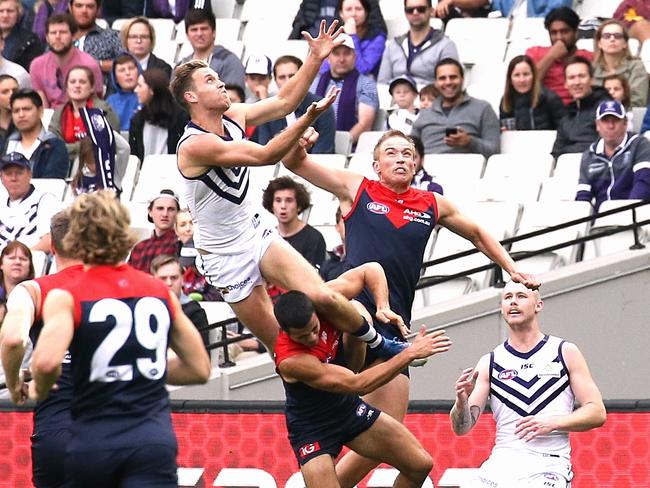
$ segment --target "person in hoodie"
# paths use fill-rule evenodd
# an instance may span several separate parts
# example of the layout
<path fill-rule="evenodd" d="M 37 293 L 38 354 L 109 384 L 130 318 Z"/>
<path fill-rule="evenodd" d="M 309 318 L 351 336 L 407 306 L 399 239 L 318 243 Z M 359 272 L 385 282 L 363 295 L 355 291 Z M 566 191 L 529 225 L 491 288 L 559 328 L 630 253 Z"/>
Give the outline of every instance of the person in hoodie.
<path fill-rule="evenodd" d="M 119 127 L 119 131 L 128 131 L 130 126 L 131 119 L 140 107 L 138 97 L 135 91 L 138 82 L 138 78 L 141 73 L 141 68 L 135 57 L 130 54 L 126 53 L 117 57 L 114 62 L 111 75 L 111 79 L 114 91 L 106 100 L 117 116 L 120 122 Z"/>
<path fill-rule="evenodd" d="M 593 69 L 590 61 L 582 56 L 575 56 L 568 59 L 565 68 L 565 85 L 573 100 L 567 107 L 567 112 L 561 120 L 557 130 L 557 134 L 551 154 L 556 158 L 565 153 L 571 153 L 584 152 L 598 137 L 595 121 L 597 108 L 600 103 L 606 100 L 611 100 L 609 94 L 603 87 L 592 87 Z"/>

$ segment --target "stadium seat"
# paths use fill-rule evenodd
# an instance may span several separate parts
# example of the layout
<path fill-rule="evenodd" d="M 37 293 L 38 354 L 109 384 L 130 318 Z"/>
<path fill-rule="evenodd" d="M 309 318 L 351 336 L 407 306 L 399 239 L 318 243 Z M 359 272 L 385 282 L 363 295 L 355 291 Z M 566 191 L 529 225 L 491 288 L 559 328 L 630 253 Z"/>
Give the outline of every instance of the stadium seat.
<path fill-rule="evenodd" d="M 440 283 L 417 290 L 416 289 L 413 307 L 414 310 L 428 306 L 431 306 L 441 302 L 454 299 L 465 294 L 471 293 L 474 289 L 474 285 L 472 279 L 468 277 L 462 277 Z"/>
<path fill-rule="evenodd" d="M 488 159 L 484 173 L 484 178 L 507 177 L 511 178 L 520 177 L 524 177 L 533 178 L 539 180 L 550 176 L 553 164 L 553 159 L 550 154 L 540 153 L 531 153 L 529 154 L 497 154 L 493 155 Z"/>
<path fill-rule="evenodd" d="M 172 40 L 175 31 L 176 25 L 172 19 L 162 18 L 150 18 L 149 21 L 153 27 L 156 33 L 156 41 L 157 43 L 162 40 Z"/>
<path fill-rule="evenodd" d="M 499 83 L 493 82 L 482 83 L 482 82 L 469 84 L 466 89 L 467 93 L 471 96 L 478 99 L 483 100 L 488 102 L 497 115 L 499 112 L 499 106 L 502 95 L 503 89 L 501 85 L 503 82 L 502 79 Z"/>
<path fill-rule="evenodd" d="M 379 108 L 385 110 L 389 110 L 392 106 L 392 97 L 389 91 L 389 84 L 381 83 L 377 83 L 377 89 L 379 100 Z"/>
<path fill-rule="evenodd" d="M 277 165 L 263 166 L 249 167 L 250 174 L 249 175 L 249 194 L 253 202 L 261 205 L 263 191 L 268 185 L 269 181 L 275 178 L 278 172 L 280 164 L 275 164 Z"/>
<path fill-rule="evenodd" d="M 235 14 L 236 0 L 211 0 L 212 11 L 216 18 L 233 18 Z"/>
<path fill-rule="evenodd" d="M 31 181 L 35 188 L 43 192 L 47 192 L 53 194 L 59 201 L 63 201 L 66 193 L 67 188 L 67 184 L 64 179 L 54 178 L 32 178 Z"/>
<path fill-rule="evenodd" d="M 380 108 L 376 113 L 372 129 L 374 131 L 382 132 L 387 130 L 387 119 L 388 115 L 386 110 Z"/>
<path fill-rule="evenodd" d="M 241 22 L 247 22 L 258 19 L 275 20 L 288 19 L 289 23 L 292 22 L 299 8 L 301 0 L 283 0 L 281 7 L 275 2 L 271 2 L 267 0 L 246 0 L 243 4 L 240 16 Z M 277 26 L 267 24 L 266 28 L 260 32 L 268 33 Z"/>
<path fill-rule="evenodd" d="M 550 154 L 556 138 L 556 131 L 550 130 L 531 130 L 529 131 L 505 131 L 501 133 L 501 153 L 524 153 L 529 154 L 542 152 Z"/>
<path fill-rule="evenodd" d="M 425 169 L 434 179 L 443 181 L 455 179 L 472 180 L 476 180 L 482 177 L 485 163 L 485 157 L 481 154 L 475 154 L 470 153 L 466 154 L 425 154 L 423 165 Z"/>
<path fill-rule="evenodd" d="M 334 225 L 314 225 L 310 223 L 312 226 L 322 234 L 325 240 L 327 250 L 331 250 L 335 248 L 341 244 L 341 239 L 339 234 Z"/>
<path fill-rule="evenodd" d="M 351 152 L 352 146 L 352 142 L 351 135 L 349 131 L 338 131 L 337 129 L 335 136 L 335 153 L 338 154 L 349 156 Z"/>
<path fill-rule="evenodd" d="M 157 39 L 156 44 L 153 51 L 154 55 L 155 55 L 169 64 L 173 67 L 175 63 L 177 56 L 178 49 L 178 45 L 175 40 L 165 39 Z"/>
<path fill-rule="evenodd" d="M 372 153 L 368 152 L 361 153 L 357 152 L 351 158 L 348 165 L 347 169 L 360 174 L 371 180 L 378 180 L 378 177 L 373 168 L 373 158 Z"/>
<path fill-rule="evenodd" d="M 280 40 L 264 46 L 262 53 L 266 55 L 271 59 L 273 63 L 281 56 L 288 55 L 292 55 L 303 61 L 305 60 L 309 52 L 309 44 L 304 40 Z M 246 58 L 250 53 L 251 52 L 246 52 Z"/>
<path fill-rule="evenodd" d="M 632 107 L 633 120 L 633 133 L 640 133 L 641 127 L 648 107 Z"/>
<path fill-rule="evenodd" d="M 484 90 L 492 93 L 491 98 L 498 96 L 497 107 L 504 90 L 504 83 L 508 64 L 498 61 L 486 62 L 475 64 L 466 70 L 465 77 L 467 87 L 474 85 L 486 85 Z"/>
<path fill-rule="evenodd" d="M 502 61 L 505 53 L 506 43 L 506 36 L 508 28 L 508 19 L 476 18 L 457 18 L 449 21 L 444 32 L 456 45 L 459 53 L 460 61 L 465 64 L 476 64 L 481 62 Z"/>
<path fill-rule="evenodd" d="M 313 226 L 323 226 L 321 225 L 332 226 L 336 224 L 336 212 L 339 207 L 339 201 L 330 194 L 328 198 L 318 192 L 311 193 L 312 206 L 307 219 L 308 223 Z"/>
<path fill-rule="evenodd" d="M 475 182 L 473 187 L 474 199 L 478 201 L 509 202 L 526 203 L 538 200 L 541 183 L 541 179 L 531 178 L 525 176 L 513 177 L 502 177 L 487 178 L 485 177 Z"/>
<path fill-rule="evenodd" d="M 573 181 L 576 185 L 579 177 L 580 165 L 582 157 L 582 153 L 566 153 L 559 156 L 556 162 L 555 168 L 553 171 L 553 177 L 558 178 L 567 179 Z"/>
<path fill-rule="evenodd" d="M 284 17 L 274 18 L 255 18 L 248 21 L 245 25 L 242 36 L 242 40 L 245 46 L 246 52 L 264 52 L 266 47 L 276 43 L 285 42 L 291 33 L 293 17 L 287 17 L 285 8 L 279 9 L 274 2 L 265 2 L 272 6 L 276 11 L 281 12 Z M 264 36 L 259 34 L 264 32 Z"/>
<path fill-rule="evenodd" d="M 574 201 L 576 196 L 578 180 L 577 177 L 573 178 L 567 178 L 553 177 L 542 180 L 542 187 L 538 199 L 540 202 L 565 200 Z"/>
<path fill-rule="evenodd" d="M 122 181 L 122 189 L 121 200 L 124 202 L 130 201 L 132 196 L 134 187 L 139 173 L 140 162 L 137 156 L 131 155 L 129 158 L 125 172 Z"/>
<path fill-rule="evenodd" d="M 54 113 L 54 109 L 50 108 L 44 108 L 43 110 L 43 114 L 41 118 L 41 122 L 42 122 L 44 128 L 47 130 L 49 126 Z"/>
<path fill-rule="evenodd" d="M 606 19 L 611 18 L 616 9 L 621 2 L 620 0 L 574 0 L 574 9 L 581 19 L 596 18 L 601 18 Z"/>
<path fill-rule="evenodd" d="M 544 25 L 544 17 L 529 17 L 521 18 L 519 17 L 513 20 L 510 32 L 508 38 L 509 41 L 519 41 L 523 40 L 530 41 L 531 45 L 546 46 L 550 46 L 550 39 L 549 34 Z"/>
<path fill-rule="evenodd" d="M 396 37 L 402 35 L 409 30 L 409 25 L 407 20 L 403 13 L 403 9 L 399 9 L 401 10 L 400 15 L 393 17 L 385 17 L 385 20 L 387 28 L 387 39 L 391 40 Z M 400 2 L 391 2 L 397 4 Z"/>
<path fill-rule="evenodd" d="M 34 268 L 36 278 L 40 277 L 48 273 L 47 271 L 49 260 L 48 254 L 43 251 L 39 251 L 31 250 L 32 257 L 32 261 Z"/>
<path fill-rule="evenodd" d="M 167 154 L 165 155 L 153 155 L 145 157 L 134 190 L 132 197 L 132 202 L 147 202 L 151 196 L 157 194 L 161 189 L 166 188 L 172 189 L 181 197 L 183 188 L 183 179 L 178 171 L 175 154 Z M 185 203 L 181 201 L 183 207 Z"/>
<path fill-rule="evenodd" d="M 374 131 L 369 131 L 361 133 L 358 139 L 357 144 L 355 151 L 358 153 L 369 152 L 371 153 L 374 149 L 376 144 L 381 137 L 385 132 L 382 130 L 378 130 Z"/>

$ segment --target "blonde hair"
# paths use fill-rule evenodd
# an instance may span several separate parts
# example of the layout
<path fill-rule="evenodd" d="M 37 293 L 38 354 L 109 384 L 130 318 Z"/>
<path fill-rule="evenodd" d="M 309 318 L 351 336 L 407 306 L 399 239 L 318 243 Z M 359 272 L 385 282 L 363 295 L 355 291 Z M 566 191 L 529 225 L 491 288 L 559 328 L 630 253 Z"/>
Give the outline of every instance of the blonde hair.
<path fill-rule="evenodd" d="M 125 23 L 120 30 L 119 36 L 123 46 L 128 51 L 127 44 L 128 36 L 129 32 L 133 25 L 139 23 L 143 24 L 148 28 L 151 40 L 151 52 L 154 49 L 156 40 L 155 35 L 155 30 L 152 25 L 146 17 L 141 16 L 137 16 L 125 22 Z"/>
<path fill-rule="evenodd" d="M 173 78 L 170 85 L 170 89 L 177 103 L 179 104 L 189 112 L 189 106 L 185 100 L 184 95 L 185 93 L 193 88 L 194 84 L 192 77 L 196 70 L 209 67 L 207 63 L 201 60 L 192 60 L 178 66 L 175 70 Z"/>
<path fill-rule="evenodd" d="M 112 265 L 117 264 L 124 260 L 133 246 L 137 242 L 137 238 L 130 228 L 130 218 L 128 210 L 119 201 L 115 193 L 109 190 L 102 190 L 92 193 L 80 195 L 67 210 L 70 218 L 70 227 L 62 241 L 64 255 L 74 257 L 90 265 Z"/>

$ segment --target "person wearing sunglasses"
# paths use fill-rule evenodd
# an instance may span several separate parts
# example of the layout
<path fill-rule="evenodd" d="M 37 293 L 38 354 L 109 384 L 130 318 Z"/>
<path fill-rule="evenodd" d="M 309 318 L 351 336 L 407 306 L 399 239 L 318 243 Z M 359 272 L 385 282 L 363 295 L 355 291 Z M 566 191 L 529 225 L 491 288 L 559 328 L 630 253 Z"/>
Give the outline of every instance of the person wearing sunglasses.
<path fill-rule="evenodd" d="M 593 63 L 594 71 L 593 81 L 595 85 L 603 86 L 605 77 L 612 75 L 620 75 L 626 78 L 630 87 L 631 103 L 633 107 L 645 107 L 648 100 L 648 75 L 641 60 L 631 54 L 628 43 L 629 36 L 627 30 L 622 23 L 616 20 L 611 19 L 602 23 L 596 33 Z"/>
<path fill-rule="evenodd" d="M 455 44 L 439 30 L 430 27 L 430 20 L 433 10 L 431 0 L 404 0 L 404 12 L 409 25 L 409 31 L 403 35 L 396 37 L 387 44 L 379 71 L 378 78 L 378 83 L 388 84 L 397 77 L 408 74 L 415 80 L 418 86 L 426 85 L 434 82 L 434 70 L 439 61 L 446 58 L 452 58 L 458 60 L 458 53 Z"/>

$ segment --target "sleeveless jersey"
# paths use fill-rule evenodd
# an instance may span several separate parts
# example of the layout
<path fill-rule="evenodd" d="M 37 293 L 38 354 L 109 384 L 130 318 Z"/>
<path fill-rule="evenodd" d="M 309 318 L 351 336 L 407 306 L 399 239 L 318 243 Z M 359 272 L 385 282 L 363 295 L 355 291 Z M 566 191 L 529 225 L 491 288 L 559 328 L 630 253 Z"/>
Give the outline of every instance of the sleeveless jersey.
<path fill-rule="evenodd" d="M 529 352 L 523 353 L 516 350 L 506 342 L 496 347 L 491 354 L 490 367 L 490 402 L 494 418 L 497 423 L 495 449 L 504 448 L 519 450 L 530 450 L 545 454 L 551 454 L 568 458 L 570 454 L 569 432 L 553 432 L 527 442 L 515 436 L 515 424 L 523 417 L 531 415 L 542 417 L 558 415 L 567 415 L 573 411 L 575 398 L 571 388 L 568 371 L 562 355 L 562 339 L 547 335 Z"/>
<path fill-rule="evenodd" d="M 376 261 L 382 265 L 388 281 L 391 308 L 409 324 L 415 288 L 420 276 L 424 252 L 429 238 L 436 224 L 438 216 L 437 202 L 433 193 L 412 188 L 401 194 L 395 193 L 376 181 L 370 181 L 364 178 L 353 203 L 352 209 L 344 216 L 346 235 L 346 261 L 352 268 L 368 262 Z M 375 308 L 374 302 L 369 292 L 365 289 L 358 298 L 374 316 Z"/>
<path fill-rule="evenodd" d="M 259 217 L 255 212 L 248 196 L 250 173 L 248 167 L 213 167 L 198 177 L 184 177 L 184 197 L 193 219 L 195 247 L 218 254 L 236 254 L 248 248 L 248 244 L 254 236 L 254 229 L 259 223 Z M 245 140 L 244 130 L 235 122 L 224 115 L 223 122 L 227 136 L 220 136 L 224 141 Z M 192 136 L 209 133 L 190 120 L 177 146 L 177 153 L 184 142 Z"/>
<path fill-rule="evenodd" d="M 70 348 L 74 388 L 71 409 L 72 418 L 70 451 L 92 448 L 109 449 L 140 445 L 144 443 L 177 445 L 171 423 L 169 400 L 165 386 L 166 372 L 166 355 L 171 324 L 173 317 L 169 302 L 169 290 L 162 282 L 125 264 L 115 266 L 98 266 L 88 269 L 68 289 L 74 298 L 74 335 Z"/>
<path fill-rule="evenodd" d="M 35 406 L 33 419 L 34 423 L 33 432 L 38 433 L 50 430 L 67 429 L 70 424 L 70 405 L 73 394 L 73 389 L 71 365 L 71 357 L 67 351 L 62 364 L 61 376 L 55 381 L 59 389 L 51 390 L 47 398 Z M 65 289 L 84 272 L 83 264 L 68 267 L 55 274 L 40 277 L 33 280 L 39 285 L 41 298 L 40 309 L 36 310 L 34 323 L 30 329 L 29 335 L 33 345 L 36 346 L 43 324 L 42 315 L 43 305 L 48 294 L 52 289 L 61 288 Z"/>

